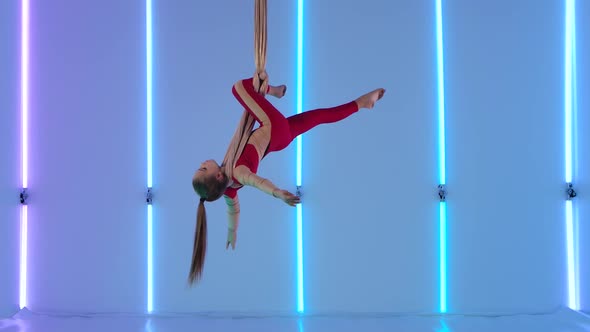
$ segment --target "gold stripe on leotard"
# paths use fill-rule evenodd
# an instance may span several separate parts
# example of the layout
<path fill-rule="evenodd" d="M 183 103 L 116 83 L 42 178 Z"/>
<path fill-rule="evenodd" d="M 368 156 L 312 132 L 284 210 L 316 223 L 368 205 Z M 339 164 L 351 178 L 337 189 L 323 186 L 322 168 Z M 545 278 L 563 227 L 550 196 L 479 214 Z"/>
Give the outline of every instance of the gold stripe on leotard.
<path fill-rule="evenodd" d="M 243 81 L 238 81 L 235 85 L 236 92 L 242 100 L 247 106 L 256 116 L 259 119 L 263 126 L 256 130 L 250 137 L 248 143 L 254 146 L 258 154 L 260 160 L 263 156 L 270 141 L 271 131 L 271 124 L 270 120 L 262 108 L 248 93 L 243 85 Z"/>

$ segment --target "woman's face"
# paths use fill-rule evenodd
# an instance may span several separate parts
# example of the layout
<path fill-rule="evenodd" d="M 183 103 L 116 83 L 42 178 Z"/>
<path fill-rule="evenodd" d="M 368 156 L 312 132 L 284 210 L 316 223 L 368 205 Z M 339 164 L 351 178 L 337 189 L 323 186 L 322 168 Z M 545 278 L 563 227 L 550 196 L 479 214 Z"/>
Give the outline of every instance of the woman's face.
<path fill-rule="evenodd" d="M 199 180 L 202 180 L 213 176 L 217 176 L 221 171 L 221 169 L 219 165 L 213 160 L 207 160 L 202 163 L 201 163 L 200 167 L 195 173 L 195 178 Z"/>

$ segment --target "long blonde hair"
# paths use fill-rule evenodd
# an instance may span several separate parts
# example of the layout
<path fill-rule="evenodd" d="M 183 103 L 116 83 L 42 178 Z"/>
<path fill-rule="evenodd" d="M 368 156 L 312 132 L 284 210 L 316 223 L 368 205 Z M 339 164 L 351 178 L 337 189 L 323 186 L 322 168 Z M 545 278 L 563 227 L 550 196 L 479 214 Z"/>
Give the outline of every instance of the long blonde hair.
<path fill-rule="evenodd" d="M 205 201 L 211 202 L 220 198 L 225 191 L 229 182 L 229 178 L 224 175 L 224 178 L 220 181 L 214 176 L 208 178 L 201 181 L 194 178 L 192 184 L 196 193 L 201 197 L 199 203 L 197 210 L 196 224 L 194 236 L 193 251 L 189 275 L 189 284 L 192 284 L 196 281 L 201 279 L 204 266 L 207 246 L 207 219 L 205 205 Z"/>
<path fill-rule="evenodd" d="M 204 199 L 201 199 L 197 211 L 197 220 L 194 239 L 192 260 L 189 275 L 189 284 L 193 284 L 196 280 L 200 280 L 202 275 L 205 259 L 207 244 L 207 228 L 206 213 L 204 205 Z"/>

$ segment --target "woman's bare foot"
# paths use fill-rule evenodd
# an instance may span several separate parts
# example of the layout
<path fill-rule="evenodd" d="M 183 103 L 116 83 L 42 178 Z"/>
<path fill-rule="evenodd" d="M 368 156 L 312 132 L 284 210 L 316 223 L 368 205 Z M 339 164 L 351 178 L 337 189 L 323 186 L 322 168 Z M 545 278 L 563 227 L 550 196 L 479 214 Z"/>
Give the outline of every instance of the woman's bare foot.
<path fill-rule="evenodd" d="M 268 94 L 273 96 L 277 98 L 282 98 L 285 94 L 287 89 L 286 85 L 274 86 L 270 86 L 269 84 L 269 89 Z"/>
<path fill-rule="evenodd" d="M 385 89 L 381 88 L 374 90 L 360 97 L 355 100 L 359 107 L 359 109 L 363 108 L 372 109 L 376 101 L 382 98 L 385 92 Z"/>

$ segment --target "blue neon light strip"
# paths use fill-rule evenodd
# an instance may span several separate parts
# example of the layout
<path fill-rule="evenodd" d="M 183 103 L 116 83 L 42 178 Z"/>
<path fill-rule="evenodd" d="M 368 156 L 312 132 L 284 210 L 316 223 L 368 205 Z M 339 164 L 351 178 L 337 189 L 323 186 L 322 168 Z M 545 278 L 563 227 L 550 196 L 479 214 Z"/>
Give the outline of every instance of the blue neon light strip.
<path fill-rule="evenodd" d="M 574 10 L 574 0 L 566 0 L 566 20 L 565 53 L 565 80 L 564 84 L 565 90 L 565 141 L 565 178 L 566 182 L 572 182 L 572 132 L 571 128 L 572 124 L 572 106 L 573 98 L 572 94 L 573 74 L 573 38 Z"/>
<path fill-rule="evenodd" d="M 574 153 L 573 134 L 574 118 L 576 110 L 576 34 L 575 7 L 575 0 L 566 0 L 565 19 L 565 79 L 564 83 L 565 103 L 564 107 L 565 115 L 565 126 L 564 130 L 565 138 L 565 179 L 567 183 L 573 182 Z M 578 286 L 577 245 L 576 243 L 575 228 L 574 208 L 572 200 L 568 200 L 565 207 L 566 213 L 566 236 L 567 254 L 568 306 L 574 310 L 579 310 Z"/>
<path fill-rule="evenodd" d="M 303 227 L 302 204 L 298 204 L 297 207 L 297 310 L 300 314 L 304 312 L 304 294 L 303 271 Z M 298 114 L 302 112 L 303 104 L 303 4 L 304 0 L 298 0 L 297 34 L 297 112 Z M 296 185 L 301 187 L 302 181 L 302 135 L 297 137 Z"/>
<path fill-rule="evenodd" d="M 439 202 L 439 221 L 440 237 L 439 241 L 440 245 L 439 252 L 440 250 L 440 272 L 440 307 L 439 309 L 441 313 L 446 313 L 447 309 L 447 268 L 446 259 L 447 255 L 446 250 L 447 247 L 446 242 L 447 235 L 446 214 L 446 202 Z"/>
<path fill-rule="evenodd" d="M 22 175 L 22 188 L 28 188 L 28 124 L 29 102 L 29 0 L 22 0 L 21 6 L 21 122 L 21 131 Z M 28 210 L 27 205 L 22 205 L 21 210 L 20 267 L 19 288 L 19 307 L 22 309 L 27 306 L 27 291 L 28 239 Z"/>
<path fill-rule="evenodd" d="M 438 104 L 438 117 L 439 129 L 438 133 L 439 153 L 439 174 L 440 184 L 446 184 L 446 162 L 445 139 L 445 103 L 444 78 L 443 45 L 442 16 L 442 0 L 436 0 L 436 12 L 437 20 L 436 18 L 437 30 L 437 66 Z"/>
<path fill-rule="evenodd" d="M 148 188 L 152 188 L 152 100 L 152 15 L 152 0 L 146 0 L 146 87 L 147 131 L 147 184 Z M 152 206 L 148 204 L 147 211 L 148 216 L 147 227 L 147 310 L 149 314 L 153 311 L 153 215 Z"/>
<path fill-rule="evenodd" d="M 437 76 L 438 98 L 438 122 L 439 126 L 438 131 L 439 167 L 439 176 L 440 184 L 446 184 L 445 137 L 445 122 L 444 81 L 443 42 L 442 15 L 442 0 L 436 0 L 436 28 L 437 50 Z M 447 269 L 446 263 L 447 259 L 446 250 L 446 231 L 447 227 L 446 214 L 446 202 L 440 202 L 439 207 L 439 221 L 440 237 L 439 242 L 440 246 L 439 250 L 440 286 L 440 312 L 445 313 L 447 310 L 447 277 L 446 273 Z"/>
<path fill-rule="evenodd" d="M 568 307 L 574 310 L 579 310 L 578 300 L 577 295 L 576 270 L 575 257 L 574 242 L 573 207 L 573 202 L 569 200 L 566 203 L 566 214 L 567 258 L 568 276 L 567 274 L 568 284 Z"/>

